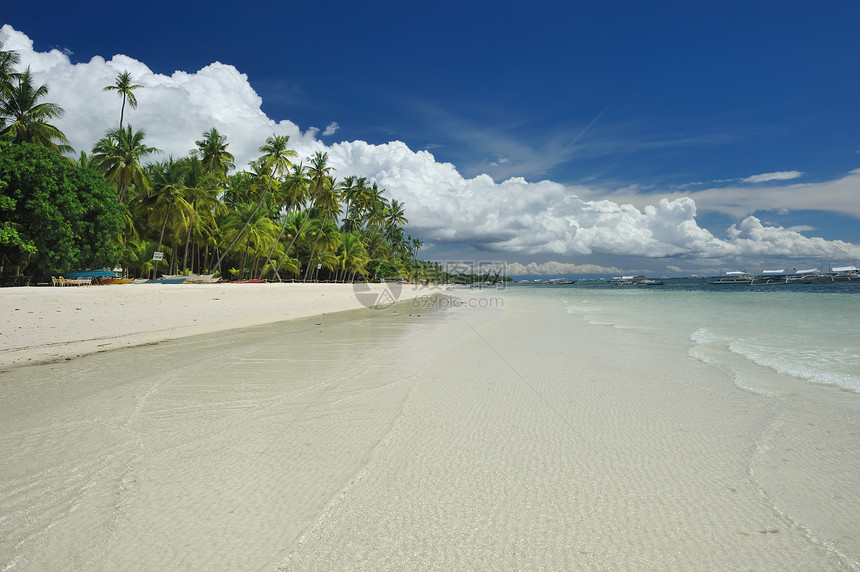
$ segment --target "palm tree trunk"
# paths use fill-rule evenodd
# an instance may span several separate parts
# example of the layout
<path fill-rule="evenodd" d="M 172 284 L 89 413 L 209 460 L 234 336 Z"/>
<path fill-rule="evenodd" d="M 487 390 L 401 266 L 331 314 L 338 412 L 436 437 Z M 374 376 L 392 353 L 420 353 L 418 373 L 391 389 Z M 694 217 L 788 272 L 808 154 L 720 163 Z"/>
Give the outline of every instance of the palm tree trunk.
<path fill-rule="evenodd" d="M 301 234 L 310 219 L 310 212 L 308 209 L 308 214 L 305 218 L 286 250 L 285 249 L 284 255 L 278 265 L 275 272 L 278 276 L 280 282 L 280 275 L 278 274 L 281 267 L 285 261 L 292 247 L 297 239 Z"/>
<path fill-rule="evenodd" d="M 220 272 L 222 261 L 239 240 L 252 221 L 254 217 L 261 207 L 266 196 L 270 189 L 271 183 L 275 174 L 275 169 L 273 169 L 272 174 L 269 178 L 265 191 L 261 195 L 259 200 L 255 208 L 246 221 L 244 225 L 228 248 L 223 253 L 216 262 L 215 266 Z"/>
<path fill-rule="evenodd" d="M 158 246 L 156 250 L 160 252 L 163 242 L 163 238 L 172 205 L 172 201 L 168 203 L 168 207 L 165 218 L 164 218 L 160 234 L 159 242 Z M 153 279 L 157 278 L 157 272 L 158 262 L 157 260 L 153 270 Z"/>
<path fill-rule="evenodd" d="M 263 270 L 270 263 L 272 254 L 273 254 L 282 236 L 285 231 L 285 228 L 289 221 L 289 209 L 285 215 L 284 222 L 281 228 L 278 236 L 276 240 L 275 240 L 263 266 Z M 275 273 L 279 282 L 281 281 L 279 274 Z"/>
<path fill-rule="evenodd" d="M 183 261 L 183 269 L 189 268 L 187 264 L 189 251 L 191 231 L 191 221 L 189 221 L 186 237 L 185 244 L 185 249 Z M 191 257 L 193 258 L 193 253 Z M 192 263 L 193 266 L 193 259 Z"/>
<path fill-rule="evenodd" d="M 325 214 L 321 227 L 313 246 L 311 251 L 308 266 L 306 270 L 304 280 L 307 281 L 311 271 L 313 260 L 319 240 L 324 230 L 328 217 L 328 213 Z"/>

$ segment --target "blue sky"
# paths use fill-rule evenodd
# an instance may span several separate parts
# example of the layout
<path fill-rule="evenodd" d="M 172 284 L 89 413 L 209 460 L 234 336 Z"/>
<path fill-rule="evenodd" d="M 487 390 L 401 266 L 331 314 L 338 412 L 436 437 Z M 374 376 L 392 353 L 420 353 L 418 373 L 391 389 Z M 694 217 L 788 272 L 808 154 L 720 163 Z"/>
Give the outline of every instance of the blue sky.
<path fill-rule="evenodd" d="M 178 71 L 200 81 L 199 71 L 216 62 L 233 67 L 260 101 L 230 99 L 231 79 L 222 74 L 207 83 L 214 122 L 223 121 L 230 142 L 246 137 L 224 115 L 256 112 L 264 117 L 257 146 L 274 130 L 288 130 L 300 147 L 330 150 L 350 171 L 378 178 L 392 195 L 405 200 L 413 234 L 425 241 L 424 257 L 439 259 L 500 259 L 537 271 L 575 274 L 644 270 L 658 274 L 686 274 L 736 266 L 850 264 L 860 257 L 860 175 L 851 172 L 860 168 L 860 2 L 637 2 L 568 3 L 372 2 L 250 2 L 243 4 L 152 2 L 136 6 L 94 1 L 75 11 L 56 1 L 39 4 L 62 11 L 62 17 L 44 18 L 25 2 L 4 6 L 0 22 L 31 40 L 38 77 L 56 93 L 84 87 L 81 78 L 65 86 L 66 68 L 90 64 L 89 75 L 97 76 L 92 57 L 106 59 L 107 73 L 133 62 L 151 95 Z M 137 120 L 155 138 L 167 139 L 167 127 L 147 118 L 142 96 Z M 58 102 L 67 109 L 67 135 L 83 97 Z M 178 112 L 167 94 L 148 106 L 165 105 L 161 115 Z M 68 62 L 44 64 L 52 48 L 67 55 Z"/>

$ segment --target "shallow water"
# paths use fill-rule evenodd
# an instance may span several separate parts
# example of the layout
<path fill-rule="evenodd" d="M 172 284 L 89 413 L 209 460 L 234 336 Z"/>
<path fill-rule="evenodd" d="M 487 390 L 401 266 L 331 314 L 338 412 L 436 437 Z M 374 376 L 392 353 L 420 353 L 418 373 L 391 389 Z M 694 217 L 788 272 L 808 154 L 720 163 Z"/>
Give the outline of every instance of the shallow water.
<path fill-rule="evenodd" d="M 0 568 L 13 570 L 220 569 L 478 569 L 860 569 L 860 395 L 846 385 L 780 371 L 745 349 L 784 329 L 786 311 L 795 316 L 788 340 L 797 345 L 797 332 L 819 332 L 820 313 L 845 313 L 844 302 L 734 292 L 714 300 L 702 292 L 514 287 L 503 291 L 461 292 L 381 311 L 353 312 L 197 337 L 4 372 L 0 382 L 0 508 Z M 839 335 L 805 334 L 823 353 L 839 348 L 851 360 L 853 332 L 846 321 Z M 735 336 L 752 313 L 765 325 Z M 791 343 L 767 340 L 766 351 L 785 350 Z"/>
<path fill-rule="evenodd" d="M 505 297 L 529 299 L 553 306 L 571 318 L 571 329 L 584 322 L 591 327 L 610 327 L 688 355 L 725 376 L 738 390 L 747 393 L 770 412 L 749 443 L 748 476 L 786 525 L 808 532 L 811 544 L 829 547 L 850 569 L 860 568 L 860 480 L 860 328 L 857 323 L 860 290 L 855 283 L 848 287 L 808 289 L 779 287 L 769 288 L 716 289 L 683 283 L 676 288 L 538 287 L 512 287 L 505 290 Z M 625 351 L 620 347 L 616 359 L 625 360 Z"/>
<path fill-rule="evenodd" d="M 406 306 L 382 311 L 358 311 L 182 339 L 141 347 L 112 351 L 63 362 L 15 369 L 1 374 L 0 383 L 0 570 L 259 569 L 276 565 L 279 553 L 366 461 L 368 453 L 398 415 L 411 383 L 409 378 L 429 356 L 452 341 L 438 334 L 445 315 L 423 312 L 420 318 Z"/>
<path fill-rule="evenodd" d="M 860 395 L 860 325 L 857 320 L 860 309 L 860 285 L 855 283 L 772 287 L 710 287 L 702 281 L 678 281 L 662 287 L 638 288 L 611 288 L 601 284 L 595 286 L 513 287 L 508 290 L 563 301 L 567 311 L 592 323 L 606 323 L 621 328 L 635 329 L 680 344 L 689 344 L 689 355 L 730 371 L 740 387 L 765 393 L 797 390 L 799 386 L 790 380 L 831 385 Z"/>

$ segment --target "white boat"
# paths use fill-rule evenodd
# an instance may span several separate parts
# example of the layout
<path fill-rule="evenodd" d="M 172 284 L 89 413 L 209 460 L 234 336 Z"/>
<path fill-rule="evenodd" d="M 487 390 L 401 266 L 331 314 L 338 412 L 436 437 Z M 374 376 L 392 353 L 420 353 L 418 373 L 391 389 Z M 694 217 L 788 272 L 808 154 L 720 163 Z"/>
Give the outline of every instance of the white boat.
<path fill-rule="evenodd" d="M 644 274 L 641 275 L 613 277 L 609 282 L 610 284 L 622 286 L 644 286 L 663 285 L 662 281 L 658 280 L 648 279 Z"/>
<path fill-rule="evenodd" d="M 815 268 L 811 268 L 813 269 L 798 270 L 792 275 L 786 276 L 786 282 L 796 284 L 809 284 L 819 279 L 822 275 L 819 269 Z"/>
<path fill-rule="evenodd" d="M 178 279 L 184 279 L 183 283 L 217 283 L 219 279 L 216 279 L 214 274 L 205 275 L 193 274 L 194 273 L 186 275 L 163 275 L 163 279 L 173 280 Z"/>
<path fill-rule="evenodd" d="M 753 283 L 755 277 L 746 273 L 745 271 L 729 271 L 723 276 L 715 280 L 708 282 L 714 285 L 748 285 Z"/>
<path fill-rule="evenodd" d="M 787 277 L 785 268 L 778 270 L 763 270 L 760 276 L 755 277 L 752 282 L 752 284 L 759 285 L 766 285 L 783 284 L 787 283 Z"/>
<path fill-rule="evenodd" d="M 847 266 L 843 267 L 832 268 L 833 273 L 823 277 L 825 281 L 842 282 L 860 282 L 860 270 L 855 266 Z"/>

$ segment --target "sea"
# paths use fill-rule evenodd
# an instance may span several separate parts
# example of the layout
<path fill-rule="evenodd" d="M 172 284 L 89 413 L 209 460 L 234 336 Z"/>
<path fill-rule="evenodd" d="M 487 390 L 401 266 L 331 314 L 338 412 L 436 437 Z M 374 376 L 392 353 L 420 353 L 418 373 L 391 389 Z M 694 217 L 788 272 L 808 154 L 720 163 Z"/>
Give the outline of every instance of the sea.
<path fill-rule="evenodd" d="M 826 386 L 839 390 L 844 399 L 860 401 L 860 282 L 785 285 L 712 285 L 705 279 L 664 279 L 660 286 L 616 286 L 604 281 L 584 280 L 569 284 L 519 284 L 506 287 L 506 295 L 523 295 L 555 302 L 573 318 L 592 324 L 637 331 L 668 344 L 685 346 L 691 357 L 724 370 L 741 389 L 765 395 L 783 395 L 801 392 L 810 387 Z"/>

